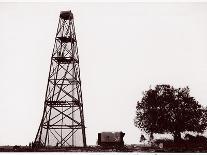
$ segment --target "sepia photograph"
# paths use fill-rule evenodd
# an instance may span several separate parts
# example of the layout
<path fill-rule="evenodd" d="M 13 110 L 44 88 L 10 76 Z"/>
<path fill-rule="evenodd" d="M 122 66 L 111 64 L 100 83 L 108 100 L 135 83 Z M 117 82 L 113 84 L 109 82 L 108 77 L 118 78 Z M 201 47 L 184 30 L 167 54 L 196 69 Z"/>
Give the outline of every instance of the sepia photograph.
<path fill-rule="evenodd" d="M 0 152 L 51 152 L 116 153 L 207 153 L 207 2 L 62 2 L 0 2 L 0 42 L 1 48 L 0 53 L 1 57 L 0 66 L 1 76 L 0 101 Z"/>

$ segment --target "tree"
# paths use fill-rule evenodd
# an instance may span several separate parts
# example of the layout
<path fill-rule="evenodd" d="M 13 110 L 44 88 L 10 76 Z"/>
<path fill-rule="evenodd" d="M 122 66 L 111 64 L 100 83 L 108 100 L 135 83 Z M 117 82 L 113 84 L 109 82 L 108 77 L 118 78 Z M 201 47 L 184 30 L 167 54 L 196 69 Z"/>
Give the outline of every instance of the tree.
<path fill-rule="evenodd" d="M 152 135 L 154 133 L 171 133 L 174 137 L 174 141 L 179 141 L 181 138 L 181 132 L 187 131 L 200 132 L 202 133 L 205 129 L 207 125 L 205 115 L 207 114 L 207 110 L 199 105 L 195 98 L 190 96 L 190 90 L 188 87 L 175 89 L 175 88 L 169 85 L 156 85 L 155 89 L 151 89 L 151 88 L 143 93 L 143 98 L 137 102 L 136 111 L 136 116 L 134 120 L 135 126 L 139 128 Z"/>

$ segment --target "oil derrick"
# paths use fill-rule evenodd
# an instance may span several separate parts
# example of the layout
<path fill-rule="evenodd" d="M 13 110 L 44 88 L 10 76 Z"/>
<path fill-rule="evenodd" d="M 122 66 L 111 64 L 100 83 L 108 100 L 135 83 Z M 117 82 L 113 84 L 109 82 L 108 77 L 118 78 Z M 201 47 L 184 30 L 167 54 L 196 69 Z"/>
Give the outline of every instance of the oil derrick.
<path fill-rule="evenodd" d="M 71 11 L 61 11 L 59 18 L 59 22 L 56 35 L 54 48 L 52 55 L 47 87 L 44 105 L 43 115 L 35 140 L 34 144 L 40 146 L 54 146 L 67 147 L 86 146 L 85 125 L 84 120 L 83 107 L 81 85 L 79 63 L 78 51 L 74 23 L 73 15 Z"/>

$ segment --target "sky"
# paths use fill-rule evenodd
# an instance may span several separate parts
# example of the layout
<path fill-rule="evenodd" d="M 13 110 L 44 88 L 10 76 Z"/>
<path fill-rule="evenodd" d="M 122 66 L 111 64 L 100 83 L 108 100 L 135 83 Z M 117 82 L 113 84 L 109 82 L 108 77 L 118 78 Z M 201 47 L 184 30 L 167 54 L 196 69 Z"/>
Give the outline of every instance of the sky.
<path fill-rule="evenodd" d="M 139 142 L 141 131 L 134 126 L 134 121 L 137 101 L 142 99 L 142 92 L 158 84 L 169 84 L 175 87 L 182 87 L 189 86 L 191 93 L 200 104 L 207 105 L 207 60 L 207 3 L 0 3 L 0 49 L 1 60 L 0 61 L 1 80 L 0 96 L 1 100 L 0 105 L 0 145 L 27 145 L 34 140 L 42 117 L 44 100 L 49 72 L 50 60 L 53 48 L 60 10 L 73 10 L 79 53 L 82 87 L 87 144 L 90 145 L 96 145 L 97 133 L 104 131 L 122 131 L 126 133 L 124 140 L 126 144 L 135 144 Z"/>

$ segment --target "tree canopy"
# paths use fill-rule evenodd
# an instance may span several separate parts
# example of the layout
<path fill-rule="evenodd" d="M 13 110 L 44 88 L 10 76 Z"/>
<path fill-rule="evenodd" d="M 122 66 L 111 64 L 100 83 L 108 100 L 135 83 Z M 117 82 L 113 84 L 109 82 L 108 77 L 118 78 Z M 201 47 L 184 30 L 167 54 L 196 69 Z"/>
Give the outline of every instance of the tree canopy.
<path fill-rule="evenodd" d="M 190 96 L 190 91 L 189 87 L 179 88 L 177 89 L 169 85 L 156 85 L 155 89 L 151 89 L 151 88 L 143 93 L 143 98 L 137 102 L 136 111 L 136 116 L 134 120 L 135 126 L 143 130 L 148 133 L 172 133 L 175 140 L 180 138 L 180 133 L 185 131 L 202 132 L 205 130 L 206 126 L 206 113 L 206 109 L 199 105 L 195 98 Z"/>

